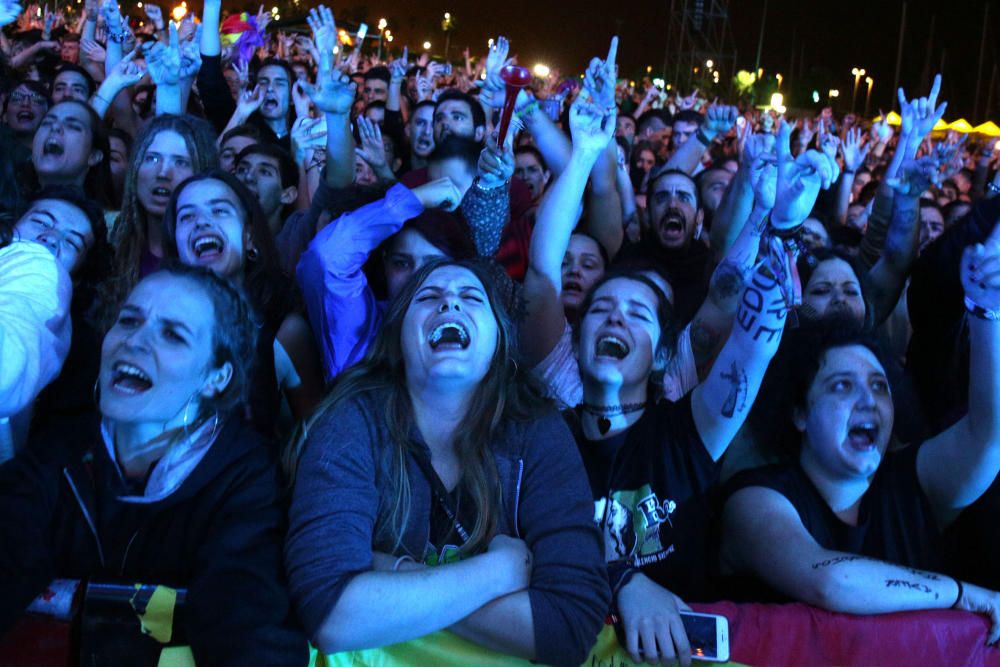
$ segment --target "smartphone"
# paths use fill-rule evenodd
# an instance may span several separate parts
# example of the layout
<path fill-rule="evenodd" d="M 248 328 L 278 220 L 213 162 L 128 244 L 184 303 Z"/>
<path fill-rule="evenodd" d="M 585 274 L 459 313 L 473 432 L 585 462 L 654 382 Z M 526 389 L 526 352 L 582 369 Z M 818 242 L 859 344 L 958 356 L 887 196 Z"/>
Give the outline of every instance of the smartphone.
<path fill-rule="evenodd" d="M 700 660 L 722 662 L 728 662 L 730 657 L 728 620 L 724 616 L 691 612 L 681 612 L 680 616 L 686 632 L 693 659 Z"/>
<path fill-rule="evenodd" d="M 440 71 L 443 76 L 451 76 L 453 71 L 452 63 L 447 62 L 442 64 Z"/>
<path fill-rule="evenodd" d="M 357 41 L 362 44 L 368 32 L 368 27 L 366 23 L 361 23 L 358 28 L 356 35 Z"/>
<path fill-rule="evenodd" d="M 680 616 L 683 623 L 691 651 L 692 658 L 696 660 L 718 662 L 728 662 L 730 654 L 728 621 L 724 616 L 691 612 L 681 612 Z M 623 625 L 616 613 L 612 617 L 619 644 L 623 650 L 626 645 Z M 640 654 L 644 653 L 640 644 Z"/>

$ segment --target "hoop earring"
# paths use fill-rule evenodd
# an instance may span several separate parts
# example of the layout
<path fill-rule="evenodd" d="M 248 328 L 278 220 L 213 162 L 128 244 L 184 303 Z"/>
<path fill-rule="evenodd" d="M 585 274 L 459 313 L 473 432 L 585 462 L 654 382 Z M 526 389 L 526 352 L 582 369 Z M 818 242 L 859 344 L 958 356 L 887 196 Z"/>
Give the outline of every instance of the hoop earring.
<path fill-rule="evenodd" d="M 256 262 L 259 258 L 259 251 L 255 247 L 251 246 L 247 251 L 247 257 L 248 261 L 252 262 Z"/>
<path fill-rule="evenodd" d="M 93 388 L 92 396 L 94 401 L 94 405 L 99 408 L 100 400 L 100 382 L 99 377 L 95 382 Z"/>

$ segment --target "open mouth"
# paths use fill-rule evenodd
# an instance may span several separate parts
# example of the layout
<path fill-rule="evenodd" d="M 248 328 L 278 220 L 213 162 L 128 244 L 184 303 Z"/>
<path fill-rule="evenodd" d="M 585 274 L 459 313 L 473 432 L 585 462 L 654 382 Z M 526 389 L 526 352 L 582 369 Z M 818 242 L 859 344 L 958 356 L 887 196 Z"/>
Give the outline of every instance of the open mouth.
<path fill-rule="evenodd" d="M 163 198 L 169 198 L 172 193 L 171 189 L 164 187 L 161 186 L 153 188 L 151 192 L 153 196 Z"/>
<path fill-rule="evenodd" d="M 18 121 L 23 122 L 33 122 L 35 119 L 35 114 L 29 111 L 22 111 L 17 113 L 16 117 Z"/>
<path fill-rule="evenodd" d="M 859 451 L 867 451 L 876 447 L 880 430 L 878 425 L 873 422 L 861 422 L 850 427 L 848 433 L 848 440 L 851 447 Z"/>
<path fill-rule="evenodd" d="M 564 281 L 563 288 L 562 287 L 563 292 L 583 293 L 583 288 L 582 284 L 577 281 L 571 280 Z"/>
<path fill-rule="evenodd" d="M 595 345 L 595 356 L 620 360 L 625 358 L 629 354 L 630 349 L 627 343 L 618 337 L 608 335 L 599 337 Z"/>
<path fill-rule="evenodd" d="M 279 106 L 278 101 L 272 97 L 268 97 L 264 101 L 261 107 L 270 110 L 276 110 Z"/>
<path fill-rule="evenodd" d="M 59 142 L 52 140 L 47 140 L 43 146 L 43 155 L 51 155 L 60 156 L 64 154 L 64 147 Z"/>
<path fill-rule="evenodd" d="M 428 342 L 433 350 L 444 349 L 467 349 L 471 340 L 467 329 L 461 324 L 457 322 L 446 322 L 439 325 L 433 329 L 428 337 Z"/>
<path fill-rule="evenodd" d="M 684 231 L 684 220 L 681 216 L 668 213 L 661 219 L 660 229 L 664 232 L 671 235 L 678 234 L 682 234 Z"/>
<path fill-rule="evenodd" d="M 132 395 L 138 395 L 152 388 L 153 382 L 145 372 L 140 368 L 129 363 L 120 361 L 115 363 L 112 369 L 112 375 L 111 386 L 121 393 Z"/>
<path fill-rule="evenodd" d="M 209 260 L 220 257 L 225 247 L 225 243 L 221 236 L 214 234 L 206 234 L 193 239 L 191 246 L 193 252 L 196 258 Z"/>

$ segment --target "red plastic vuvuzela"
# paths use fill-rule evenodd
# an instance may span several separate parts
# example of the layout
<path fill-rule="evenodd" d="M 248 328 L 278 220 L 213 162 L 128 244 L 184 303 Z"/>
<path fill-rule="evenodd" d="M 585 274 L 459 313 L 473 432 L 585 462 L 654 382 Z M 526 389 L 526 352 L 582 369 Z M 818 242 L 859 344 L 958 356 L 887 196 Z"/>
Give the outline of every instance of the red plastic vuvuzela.
<path fill-rule="evenodd" d="M 531 72 L 526 68 L 513 65 L 507 65 L 500 70 L 500 77 L 505 82 L 506 92 L 497 141 L 498 149 L 503 146 L 519 91 L 529 85 L 532 79 Z"/>

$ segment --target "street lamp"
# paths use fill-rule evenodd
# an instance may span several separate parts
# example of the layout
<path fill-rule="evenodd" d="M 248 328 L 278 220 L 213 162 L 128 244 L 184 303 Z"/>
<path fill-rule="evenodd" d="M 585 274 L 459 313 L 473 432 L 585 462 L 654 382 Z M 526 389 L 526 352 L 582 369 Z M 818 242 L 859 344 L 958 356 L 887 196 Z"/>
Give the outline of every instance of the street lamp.
<path fill-rule="evenodd" d="M 783 75 L 779 73 L 778 72 L 775 76 L 775 77 L 777 81 L 778 90 L 780 91 L 782 83 L 783 83 Z"/>
<path fill-rule="evenodd" d="M 450 34 L 454 27 L 454 24 L 451 13 L 446 11 L 441 25 L 442 29 L 446 37 L 444 56 L 445 61 L 447 62 L 450 48 Z"/>
<path fill-rule="evenodd" d="M 840 92 L 838 89 L 830 89 L 828 92 L 828 105 L 832 107 L 834 98 L 839 98 Z"/>
<path fill-rule="evenodd" d="M 429 51 L 431 47 L 431 42 L 427 41 L 425 41 L 422 46 L 425 51 Z"/>
<path fill-rule="evenodd" d="M 867 85 L 866 97 L 864 111 L 864 116 L 867 117 L 869 113 L 870 103 L 870 99 L 873 85 L 874 81 L 872 77 L 868 76 L 865 80 Z"/>
<path fill-rule="evenodd" d="M 549 76 L 550 72 L 550 68 L 548 66 L 541 63 L 539 63 L 534 66 L 533 71 L 534 75 L 539 78 L 543 79 Z"/>
<path fill-rule="evenodd" d="M 858 88 L 861 77 L 865 75 L 866 73 L 865 69 L 861 68 L 852 68 L 851 73 L 855 76 L 852 97 L 851 111 L 854 112 L 857 93 Z"/>
<path fill-rule="evenodd" d="M 381 61 L 382 53 L 383 36 L 388 24 L 386 18 L 380 18 L 377 25 L 379 32 L 378 55 L 378 60 Z"/>

